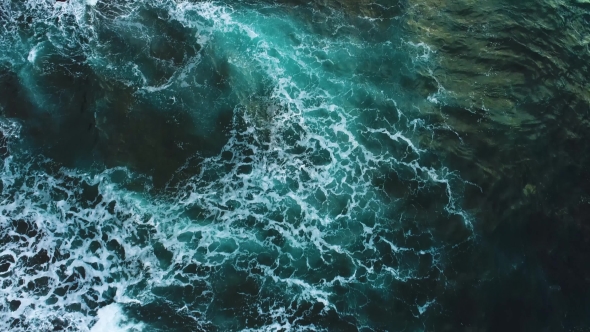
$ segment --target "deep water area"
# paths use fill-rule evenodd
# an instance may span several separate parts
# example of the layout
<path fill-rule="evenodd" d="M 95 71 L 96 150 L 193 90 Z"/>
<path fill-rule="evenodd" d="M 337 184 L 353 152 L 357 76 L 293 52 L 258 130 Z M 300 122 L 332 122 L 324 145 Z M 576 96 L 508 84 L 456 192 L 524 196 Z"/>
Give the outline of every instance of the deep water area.
<path fill-rule="evenodd" d="M 224 0 L 0 0 L 0 331 L 182 332 L 192 331 L 590 331 L 590 3 L 586 0 L 509 1 L 505 0 Z"/>

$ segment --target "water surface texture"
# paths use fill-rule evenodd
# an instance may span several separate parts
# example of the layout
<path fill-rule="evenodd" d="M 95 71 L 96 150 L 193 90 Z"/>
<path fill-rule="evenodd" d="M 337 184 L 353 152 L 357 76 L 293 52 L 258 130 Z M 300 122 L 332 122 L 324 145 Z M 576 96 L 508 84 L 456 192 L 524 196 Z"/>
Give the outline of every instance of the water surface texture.
<path fill-rule="evenodd" d="M 507 1 L 435 0 L 198 1 L 174 0 L 4 0 L 0 5 L 0 331 L 590 331 L 590 236 L 589 121 L 590 3 L 580 0 Z"/>

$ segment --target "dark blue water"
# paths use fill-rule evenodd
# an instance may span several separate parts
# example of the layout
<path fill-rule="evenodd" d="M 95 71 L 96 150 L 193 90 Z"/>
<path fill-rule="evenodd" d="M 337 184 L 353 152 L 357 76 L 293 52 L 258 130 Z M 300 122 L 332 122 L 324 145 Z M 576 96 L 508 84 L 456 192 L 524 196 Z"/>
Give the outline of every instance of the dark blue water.
<path fill-rule="evenodd" d="M 586 331 L 590 325 L 590 270 L 587 265 L 590 250 L 590 183 L 587 170 L 589 22 L 590 14 L 584 2 L 486 3 L 435 1 L 320 1 L 307 3 L 292 1 L 68 0 L 6 0 L 0 4 L 0 156 L 2 160 L 0 207 L 0 331 Z"/>

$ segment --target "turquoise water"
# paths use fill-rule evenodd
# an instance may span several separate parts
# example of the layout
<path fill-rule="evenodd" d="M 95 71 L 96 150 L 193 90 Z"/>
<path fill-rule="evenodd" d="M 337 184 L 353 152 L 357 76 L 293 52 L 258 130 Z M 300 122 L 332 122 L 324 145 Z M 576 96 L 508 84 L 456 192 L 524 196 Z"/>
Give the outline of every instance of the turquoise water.
<path fill-rule="evenodd" d="M 475 247 L 489 245 L 481 236 L 481 219 L 467 198 L 483 191 L 476 179 L 465 178 L 437 142 L 450 139 L 460 145 L 463 133 L 447 123 L 440 107 L 453 97 L 435 75 L 441 57 L 427 42 L 417 42 L 404 25 L 401 4 L 381 6 L 379 17 L 318 4 L 229 1 L 225 2 L 156 0 L 128 1 L 77 1 L 61 2 L 31 0 L 0 3 L 0 97 L 3 158 L 0 215 L 1 331 L 415 331 L 460 330 L 461 321 L 448 320 L 457 309 L 449 298 L 463 281 Z M 493 280 L 495 275 L 487 264 L 474 279 Z"/>

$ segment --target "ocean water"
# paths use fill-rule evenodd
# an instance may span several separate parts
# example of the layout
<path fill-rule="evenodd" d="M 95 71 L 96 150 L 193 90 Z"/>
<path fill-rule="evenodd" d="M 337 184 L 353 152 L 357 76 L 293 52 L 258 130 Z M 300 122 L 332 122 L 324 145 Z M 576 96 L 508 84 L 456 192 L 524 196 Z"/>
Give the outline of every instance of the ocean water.
<path fill-rule="evenodd" d="M 544 1 L 515 4 L 505 1 L 313 1 L 68 0 L 6 0 L 0 3 L 0 321 L 1 331 L 584 331 L 590 328 L 590 182 L 588 176 L 588 77 L 590 9 L 584 1 Z"/>

